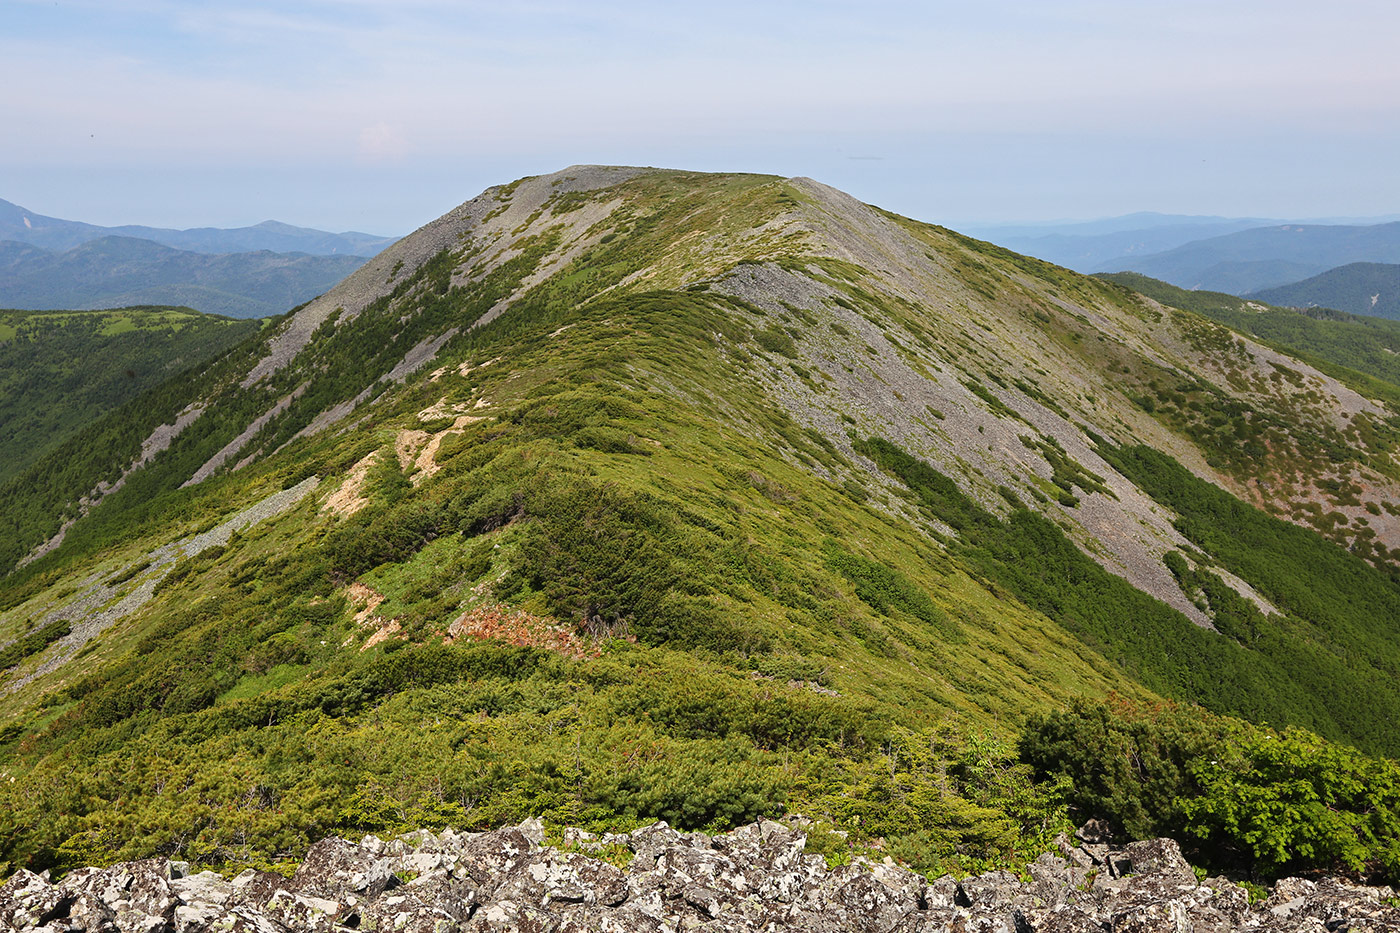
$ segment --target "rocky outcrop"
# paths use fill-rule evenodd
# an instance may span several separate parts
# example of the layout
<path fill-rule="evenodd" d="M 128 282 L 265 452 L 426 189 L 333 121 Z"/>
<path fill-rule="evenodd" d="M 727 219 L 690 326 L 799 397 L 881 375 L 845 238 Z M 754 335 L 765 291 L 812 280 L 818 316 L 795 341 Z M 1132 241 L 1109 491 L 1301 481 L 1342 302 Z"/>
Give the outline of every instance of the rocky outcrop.
<path fill-rule="evenodd" d="M 398 933 L 517 931 L 524 933 L 661 933 L 667 931 L 851 933 L 1196 933 L 1233 931 L 1338 933 L 1400 930 L 1400 909 L 1391 890 L 1292 878 L 1279 882 L 1269 899 L 1251 906 L 1245 889 L 1222 879 L 1199 881 L 1172 839 L 1143 840 L 1116 850 L 1087 831 L 1027 866 L 1028 881 L 1006 871 L 931 881 L 891 863 L 860 862 L 829 869 L 823 857 L 805 851 L 805 835 L 776 822 L 762 821 L 719 836 L 678 833 L 662 822 L 624 835 L 599 836 L 570 830 L 560 847 L 545 846 L 538 822 L 479 834 L 416 832 L 388 842 L 369 835 L 358 844 L 331 837 L 315 845 L 292 877 L 250 870 L 228 881 L 213 872 L 190 874 L 186 864 L 156 859 L 74 871 L 56 883 L 22 870 L 0 887 L 0 930 L 102 933 L 282 933 L 286 931 L 394 931 Z"/>

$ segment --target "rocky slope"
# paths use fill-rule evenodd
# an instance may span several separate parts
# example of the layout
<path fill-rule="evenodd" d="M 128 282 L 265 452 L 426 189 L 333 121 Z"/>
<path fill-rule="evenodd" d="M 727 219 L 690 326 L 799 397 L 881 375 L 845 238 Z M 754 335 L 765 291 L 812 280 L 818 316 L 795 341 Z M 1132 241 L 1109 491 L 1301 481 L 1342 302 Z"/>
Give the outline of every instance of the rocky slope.
<path fill-rule="evenodd" d="M 828 933 L 968 933 L 1224 933 L 1249 930 L 1264 933 L 1341 933 L 1400 929 L 1400 907 L 1392 889 L 1359 887 L 1331 879 L 1283 879 L 1266 899 L 1252 905 L 1247 890 L 1221 878 L 1199 879 L 1171 839 L 1146 840 L 1115 849 L 1087 828 L 1027 866 L 1024 880 L 1007 871 L 931 880 L 891 864 L 864 861 L 829 869 L 822 856 L 805 852 L 805 835 L 776 822 L 762 821 L 721 835 L 679 834 L 662 822 L 624 835 L 603 836 L 566 829 L 561 846 L 547 845 L 537 822 L 481 834 L 419 832 L 390 842 L 368 835 L 358 844 L 331 837 L 315 845 L 290 877 L 250 869 L 228 880 L 212 872 L 190 874 L 188 864 L 156 859 L 74 871 L 55 884 L 22 870 L 0 887 L 0 928 L 15 931 L 95 933 L 99 931 L 197 933 L 216 930 L 279 931 L 486 931 L 658 933 L 679 930 Z"/>

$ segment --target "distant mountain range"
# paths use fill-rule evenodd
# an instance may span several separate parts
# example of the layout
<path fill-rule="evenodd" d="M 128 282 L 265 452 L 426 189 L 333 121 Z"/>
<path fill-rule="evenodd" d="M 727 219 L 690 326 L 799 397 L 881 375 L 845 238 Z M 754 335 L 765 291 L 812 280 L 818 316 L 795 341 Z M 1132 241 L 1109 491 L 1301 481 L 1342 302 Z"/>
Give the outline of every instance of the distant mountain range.
<path fill-rule="evenodd" d="M 1246 230 L 1184 244 L 1168 251 L 1146 256 L 1126 256 L 1103 264 L 1099 271 L 1136 271 L 1185 288 L 1245 294 L 1298 281 L 1351 262 L 1400 263 L 1400 221 L 1366 226 L 1285 224 Z"/>
<path fill-rule="evenodd" d="M 1008 248 L 1081 272 L 1099 271 L 1103 266 L 1122 262 L 1123 258 L 1159 253 L 1194 241 L 1279 222 L 1265 219 L 1161 214 L 1141 212 L 1120 217 L 1058 225 L 991 226 L 966 228 L 970 234 Z M 1124 268 L 1119 264 L 1111 272 Z"/>
<path fill-rule="evenodd" d="M 366 258 L 355 255 L 314 255 L 268 251 L 213 254 L 174 249 L 149 240 L 108 235 L 59 252 L 16 241 L 0 241 L 0 307 L 35 310 L 116 308 L 137 305 L 178 305 L 232 317 L 253 318 L 282 313 L 322 293 L 362 265 Z"/>
<path fill-rule="evenodd" d="M 275 252 L 297 252 L 315 255 L 346 255 L 371 257 L 398 238 L 356 232 L 332 233 L 315 229 L 299 227 L 271 220 L 249 227 L 223 229 L 210 227 L 180 230 L 134 225 L 107 227 L 41 215 L 0 198 L 0 239 L 62 251 L 96 240 L 112 236 L 139 238 L 177 249 L 201 253 L 234 253 L 267 250 Z"/>
<path fill-rule="evenodd" d="M 1385 300 L 1390 279 L 1379 269 L 1361 267 L 1400 262 L 1400 225 L 1394 216 L 1300 221 L 1140 213 L 1094 221 L 1039 225 L 969 227 L 973 235 L 1081 272 L 1107 273 L 1132 271 L 1187 289 L 1254 295 L 1275 304 L 1331 307 L 1357 314 L 1384 316 L 1400 313 L 1400 304 L 1390 305 Z M 1275 291 L 1296 282 L 1299 291 Z M 1343 266 L 1349 270 L 1333 275 L 1331 271 Z M 1311 281 L 1327 273 L 1325 281 Z"/>
<path fill-rule="evenodd" d="M 45 216 L 0 199 L 0 307 L 37 310 L 118 308 L 135 305 L 177 305 L 231 317 L 252 318 L 281 314 L 325 291 L 397 239 L 358 232 L 333 233 L 271 221 L 248 227 L 226 229 L 209 227 L 181 230 L 132 225 L 109 227 Z"/>
<path fill-rule="evenodd" d="M 1400 264 L 1357 262 L 1343 265 L 1299 282 L 1254 292 L 1250 297 L 1276 305 L 1301 308 L 1330 308 L 1357 314 L 1400 320 Z"/>

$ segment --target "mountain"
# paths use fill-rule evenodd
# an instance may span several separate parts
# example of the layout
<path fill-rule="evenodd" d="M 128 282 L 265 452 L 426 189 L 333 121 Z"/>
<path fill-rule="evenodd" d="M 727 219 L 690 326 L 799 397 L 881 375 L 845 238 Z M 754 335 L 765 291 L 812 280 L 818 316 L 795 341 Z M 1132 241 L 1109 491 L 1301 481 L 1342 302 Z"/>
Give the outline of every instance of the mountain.
<path fill-rule="evenodd" d="M 1101 263 L 1094 271 L 1112 272 L 1133 271 L 1185 288 L 1247 294 L 1308 278 L 1340 265 L 1356 262 L 1400 263 L 1400 222 L 1363 226 L 1306 224 L 1286 224 L 1242 231 L 1192 242 L 1163 252 L 1147 255 L 1125 255 Z"/>
<path fill-rule="evenodd" d="M 259 331 L 259 321 L 237 321 L 198 313 L 186 308 L 136 307 L 110 311 L 78 312 L 0 311 L 0 484 L 18 474 L 98 418 L 187 369 L 198 366 Z"/>
<path fill-rule="evenodd" d="M 213 254 L 267 251 L 304 253 L 314 255 L 347 255 L 369 257 L 393 242 L 395 238 L 355 232 L 333 233 L 290 225 L 270 220 L 250 227 L 234 228 L 198 228 L 179 230 L 133 225 L 106 227 L 44 216 L 0 199 L 0 240 L 19 242 L 61 252 L 92 241 L 110 237 L 121 237 L 147 240 L 180 250 Z"/>
<path fill-rule="evenodd" d="M 1262 219 L 1234 218 L 1211 215 L 1168 214 L 1149 211 L 1140 211 L 1127 214 L 1090 220 L 1049 221 L 1018 224 L 961 224 L 960 229 L 966 233 L 993 241 L 997 236 L 1014 237 L 1065 236 L 1072 237 L 1090 237 L 1120 233 L 1131 233 L 1155 229 L 1188 226 L 1211 228 L 1228 227 L 1240 224 L 1267 225 L 1276 221 Z"/>
<path fill-rule="evenodd" d="M 1394 264 L 1359 262 L 1346 264 L 1301 281 L 1253 293 L 1250 297 L 1272 304 L 1303 308 L 1319 307 L 1336 309 L 1354 314 L 1396 319 L 1400 319 L 1400 265 Z"/>
<path fill-rule="evenodd" d="M 1136 273 L 1100 273 L 1097 278 L 1118 283 L 1170 307 L 1195 312 L 1306 361 L 1334 375 L 1354 382 L 1358 372 L 1378 380 L 1367 385 L 1366 392 L 1389 399 L 1393 396 L 1392 386 L 1400 385 L 1400 322 L 1362 315 L 1354 315 L 1326 308 L 1299 309 L 1266 305 L 1254 300 L 1216 292 L 1186 290 Z"/>
<path fill-rule="evenodd" d="M 264 251 L 250 253 L 208 254 L 173 249 L 150 241 L 109 235 L 57 253 L 17 242 L 0 242 L 0 306 L 40 310 L 117 308 L 138 305 L 183 305 L 211 314 L 248 318 L 279 314 L 325 291 L 365 262 L 358 256 L 322 256 Z"/>
<path fill-rule="evenodd" d="M 1143 212 L 1105 220 L 1059 225 L 973 227 L 969 233 L 1011 250 L 1083 272 L 1090 272 L 1119 261 L 1121 257 L 1134 257 L 1158 253 L 1198 240 L 1267 225 L 1274 221 L 1257 219 L 1168 215 Z"/>
<path fill-rule="evenodd" d="M 0 862 L 42 870 L 162 853 L 221 868 L 272 867 L 327 835 L 486 828 L 531 817 L 602 831 L 664 819 L 682 828 L 735 826 L 764 815 L 809 814 L 815 847 L 835 860 L 879 852 L 925 870 L 976 870 L 1047 850 L 1075 813 L 1106 816 L 1124 834 L 1195 827 L 1200 860 L 1278 871 L 1398 872 L 1393 756 L 1400 752 L 1400 513 L 1400 387 L 1330 362 L 1319 366 L 1190 311 L 865 204 L 810 179 L 580 165 L 490 189 L 378 254 L 334 288 L 198 370 L 187 370 L 104 418 L 0 488 L 0 654 Z M 1261 836 L 1250 820 L 1324 789 L 1330 801 Z"/>

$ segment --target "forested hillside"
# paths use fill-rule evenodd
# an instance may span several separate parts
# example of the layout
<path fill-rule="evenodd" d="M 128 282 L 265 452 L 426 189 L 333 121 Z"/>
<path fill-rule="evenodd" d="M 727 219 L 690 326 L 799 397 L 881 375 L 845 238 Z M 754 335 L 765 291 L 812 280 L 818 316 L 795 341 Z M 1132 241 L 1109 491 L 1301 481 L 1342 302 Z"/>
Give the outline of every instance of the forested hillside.
<path fill-rule="evenodd" d="M 185 308 L 135 307 L 111 311 L 75 312 L 0 311 L 0 483 L 7 481 L 78 433 L 86 425 L 172 378 L 182 370 L 192 369 L 258 332 L 261 321 L 236 321 L 197 313 Z"/>
<path fill-rule="evenodd" d="M 1351 314 L 1327 308 L 1301 309 L 1275 307 L 1224 293 L 1186 290 L 1134 273 L 1117 273 L 1096 276 L 1149 296 L 1167 306 L 1195 312 L 1322 367 L 1342 367 L 1328 372 L 1383 396 L 1400 383 L 1400 322 Z M 1369 384 L 1357 378 L 1362 375 L 1375 377 L 1381 383 Z"/>
<path fill-rule="evenodd" d="M 1300 308 L 1328 308 L 1354 314 L 1400 320 L 1400 264 L 1356 262 L 1337 267 L 1307 279 L 1255 293 L 1251 297 L 1274 304 Z"/>

